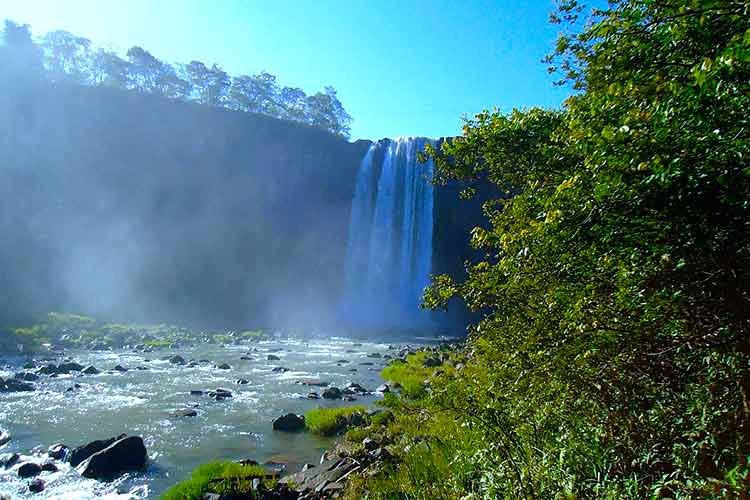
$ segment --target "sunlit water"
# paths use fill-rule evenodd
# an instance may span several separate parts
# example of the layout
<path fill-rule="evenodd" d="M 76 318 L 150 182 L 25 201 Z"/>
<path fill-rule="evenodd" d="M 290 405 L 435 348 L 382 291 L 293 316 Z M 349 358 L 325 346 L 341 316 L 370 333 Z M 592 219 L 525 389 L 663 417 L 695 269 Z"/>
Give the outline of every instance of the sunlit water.
<path fill-rule="evenodd" d="M 355 381 L 371 391 L 382 383 L 378 373 L 388 360 L 366 357 L 370 353 L 392 354 L 387 345 L 335 338 L 302 340 L 282 339 L 229 346 L 205 345 L 143 354 L 126 351 L 102 352 L 67 351 L 65 355 L 84 365 L 92 364 L 103 372 L 98 375 L 64 375 L 57 378 L 41 377 L 35 392 L 0 394 L 0 426 L 9 430 L 14 438 L 0 450 L 34 456 L 39 464 L 49 445 L 60 442 L 72 447 L 124 433 L 143 437 L 149 453 L 149 466 L 143 473 L 125 475 L 117 481 L 108 483 L 84 479 L 76 472 L 58 462 L 59 473 L 42 472 L 47 488 L 33 498 L 155 498 L 172 484 L 184 478 L 199 464 L 212 460 L 254 459 L 260 462 L 284 463 L 292 472 L 305 462 L 317 463 L 322 453 L 332 441 L 305 433 L 292 434 L 272 431 L 271 420 L 287 412 L 303 413 L 318 406 L 329 407 L 356 404 L 374 405 L 380 395 L 358 396 L 358 402 L 311 400 L 306 397 L 310 389 L 322 394 L 323 389 L 297 384 L 300 379 L 318 379 L 339 387 Z M 19 479 L 15 470 L 0 470 L 0 492 L 19 499 L 28 496 L 28 480 Z M 207 396 L 190 396 L 190 390 L 220 388 L 231 390 L 235 397 L 215 402 Z M 164 358 L 177 354 L 188 360 L 209 359 L 211 363 L 193 367 L 172 365 Z M 1 364 L 0 377 L 7 378 L 20 370 L 21 360 L 5 360 Z M 172 418 L 170 411 L 197 405 L 198 417 Z M 124 373 L 109 371 L 118 364 L 130 369 Z M 290 368 L 287 373 L 273 373 L 272 369 L 279 366 Z M 77 382 L 82 387 L 74 392 L 65 391 Z M 267 361 L 270 352 L 279 357 L 280 361 Z M 232 369 L 222 370 L 214 366 L 228 363 Z M 241 378 L 249 380 L 247 385 L 235 384 Z M 240 360 L 243 355 L 253 356 L 254 360 Z M 138 366 L 149 368 L 139 372 Z"/>

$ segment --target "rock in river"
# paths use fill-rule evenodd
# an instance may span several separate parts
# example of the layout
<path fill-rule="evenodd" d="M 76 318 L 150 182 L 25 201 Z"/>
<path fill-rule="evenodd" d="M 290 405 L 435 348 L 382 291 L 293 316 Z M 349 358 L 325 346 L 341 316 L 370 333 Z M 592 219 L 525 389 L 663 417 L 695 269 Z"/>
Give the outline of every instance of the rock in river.
<path fill-rule="evenodd" d="M 34 493 L 38 493 L 42 492 L 45 488 L 45 484 L 43 480 L 42 480 L 38 478 L 30 482 L 28 487 L 30 492 Z"/>
<path fill-rule="evenodd" d="M 83 375 L 84 374 L 91 375 L 99 374 L 100 373 L 98 369 L 93 366 L 89 366 L 82 370 Z"/>
<path fill-rule="evenodd" d="M 304 416 L 291 413 L 286 414 L 275 419 L 272 424 L 274 430 L 290 432 L 298 432 L 304 430 L 305 426 L 305 421 Z"/>
<path fill-rule="evenodd" d="M 325 389 L 322 394 L 323 398 L 328 399 L 340 399 L 342 395 L 342 393 L 340 389 L 336 387 L 330 387 L 326 389 Z"/>
<path fill-rule="evenodd" d="M 47 451 L 49 457 L 58 460 L 63 460 L 69 451 L 69 448 L 65 445 L 61 443 L 57 443 L 52 445 L 48 449 L 48 453 Z"/>
<path fill-rule="evenodd" d="M 0 454 L 0 466 L 6 469 L 11 467 L 17 463 L 20 457 L 17 453 L 7 453 L 3 454 Z"/>
<path fill-rule="evenodd" d="M 142 438 L 137 436 L 130 436 L 116 441 L 106 448 L 94 454 L 78 466 L 78 471 L 85 477 L 97 479 L 103 479 L 114 478 L 127 471 L 136 471 L 144 468 L 148 459 L 146 449 Z"/>
<path fill-rule="evenodd" d="M 17 471 L 19 477 L 24 478 L 33 477 L 39 475 L 42 471 L 42 467 L 35 463 L 31 462 L 27 462 L 22 464 Z"/>
<path fill-rule="evenodd" d="M 176 355 L 169 358 L 169 362 L 173 364 L 183 365 L 186 363 L 184 358 L 178 355 Z"/>
<path fill-rule="evenodd" d="M 170 416 L 175 417 L 193 417 L 197 416 L 197 412 L 193 409 L 180 409 L 174 411 L 170 413 Z"/>
<path fill-rule="evenodd" d="M 281 359 L 277 356 L 272 354 L 270 354 L 267 356 L 267 360 L 270 361 L 277 361 Z"/>
<path fill-rule="evenodd" d="M 0 384 L 0 393 L 5 392 L 25 392 L 34 391 L 34 387 L 32 384 L 15 379 L 8 379 Z"/>
<path fill-rule="evenodd" d="M 11 436 L 9 432 L 4 430 L 0 428 L 0 446 L 2 446 L 9 442 L 11 440 Z"/>
<path fill-rule="evenodd" d="M 126 435 L 122 433 L 121 435 L 107 439 L 93 441 L 85 445 L 75 448 L 70 455 L 70 462 L 72 467 L 75 467 L 96 453 L 105 449 L 117 441 L 123 439 Z"/>

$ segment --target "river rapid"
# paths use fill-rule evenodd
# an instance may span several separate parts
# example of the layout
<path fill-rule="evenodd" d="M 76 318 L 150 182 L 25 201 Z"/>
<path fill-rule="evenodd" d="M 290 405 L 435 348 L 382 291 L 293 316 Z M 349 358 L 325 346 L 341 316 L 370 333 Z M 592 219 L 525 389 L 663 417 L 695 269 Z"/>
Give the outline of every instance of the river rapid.
<path fill-rule="evenodd" d="M 171 485 L 185 478 L 199 464 L 213 460 L 251 459 L 293 472 L 307 462 L 318 463 L 322 453 L 333 441 L 306 433 L 288 433 L 272 431 L 272 419 L 288 412 L 303 413 L 318 406 L 329 407 L 357 404 L 373 406 L 382 395 L 357 396 L 356 402 L 307 399 L 311 390 L 322 393 L 323 388 L 299 384 L 305 379 L 327 382 L 340 388 L 353 381 L 372 391 L 383 382 L 378 373 L 395 351 L 385 344 L 341 338 L 279 338 L 224 346 L 208 344 L 144 353 L 125 351 L 68 351 L 63 355 L 85 366 L 92 365 L 102 372 L 96 375 L 61 375 L 55 378 L 42 375 L 33 392 L 0 394 L 0 427 L 10 431 L 13 440 L 0 448 L 0 453 L 16 452 L 43 463 L 49 445 L 63 442 L 71 448 L 124 433 L 141 436 L 145 441 L 150 461 L 145 471 L 126 475 L 113 482 L 102 482 L 83 478 L 67 465 L 56 461 L 59 472 L 43 472 L 40 477 L 46 484 L 46 490 L 37 494 L 28 493 L 28 480 L 20 479 L 14 470 L 0 470 L 0 492 L 15 498 L 156 498 Z M 22 369 L 23 359 L 0 358 L 0 377 L 9 378 Z M 232 392 L 234 396 L 217 402 L 206 395 L 190 395 L 191 390 L 211 390 L 221 387 Z M 192 367 L 172 364 L 167 358 L 179 354 L 187 361 L 209 360 Z M 193 417 L 171 417 L 171 411 L 193 407 L 199 415 Z M 126 372 L 112 371 L 117 364 L 127 368 Z M 272 371 L 278 367 L 288 368 L 286 372 Z M 246 379 L 248 384 L 238 385 L 238 379 Z M 216 368 L 225 362 L 231 369 Z M 280 360 L 268 360 L 269 353 Z"/>

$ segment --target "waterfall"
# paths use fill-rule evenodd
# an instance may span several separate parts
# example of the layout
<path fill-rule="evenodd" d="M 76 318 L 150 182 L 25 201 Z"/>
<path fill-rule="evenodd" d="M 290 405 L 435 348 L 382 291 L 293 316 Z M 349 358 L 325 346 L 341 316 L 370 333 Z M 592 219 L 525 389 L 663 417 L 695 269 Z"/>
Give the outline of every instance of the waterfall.
<path fill-rule="evenodd" d="M 420 164 L 416 156 L 430 140 L 421 138 L 401 138 L 373 143 L 362 160 L 357 176 L 355 191 L 352 203 L 345 269 L 346 287 L 342 302 L 342 315 L 346 321 L 356 325 L 375 326 L 413 326 L 426 323 L 428 315 L 419 309 L 422 293 L 429 280 L 432 264 L 432 249 L 434 194 L 432 185 L 433 165 L 431 161 Z"/>

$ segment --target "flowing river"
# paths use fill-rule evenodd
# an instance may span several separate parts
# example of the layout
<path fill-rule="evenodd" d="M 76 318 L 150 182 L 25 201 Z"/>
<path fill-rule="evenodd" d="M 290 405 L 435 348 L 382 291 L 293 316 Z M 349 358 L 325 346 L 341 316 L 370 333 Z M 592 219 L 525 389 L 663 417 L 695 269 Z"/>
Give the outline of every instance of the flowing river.
<path fill-rule="evenodd" d="M 82 478 L 73 468 L 56 461 L 60 471 L 41 473 L 47 489 L 36 495 L 28 493 L 28 480 L 20 479 L 13 470 L 0 470 L 0 492 L 15 498 L 155 498 L 171 485 L 187 477 L 193 468 L 206 461 L 249 459 L 295 472 L 306 462 L 316 463 L 333 440 L 304 433 L 273 432 L 271 425 L 273 418 L 288 412 L 303 413 L 318 406 L 329 407 L 357 404 L 373 406 L 382 395 L 357 396 L 356 403 L 339 400 L 307 399 L 310 390 L 322 393 L 323 388 L 303 385 L 298 382 L 307 379 L 322 381 L 341 388 L 353 381 L 372 391 L 382 383 L 379 372 L 394 352 L 388 345 L 341 338 L 278 339 L 225 346 L 207 344 L 190 347 L 142 353 L 126 351 L 67 351 L 64 355 L 83 365 L 93 365 L 102 372 L 96 375 L 61 375 L 54 379 L 42 374 L 34 392 L 0 394 L 0 427 L 11 431 L 12 440 L 0 448 L 0 453 L 15 452 L 33 457 L 41 464 L 48 446 L 60 442 L 73 447 L 124 433 L 144 437 L 150 460 L 147 469 L 140 473 L 126 475 L 111 483 Z M 216 401 L 206 396 L 190 395 L 191 390 L 211 390 L 224 387 L 234 393 L 232 398 Z M 8 378 L 21 369 L 22 360 L 3 358 L 0 362 L 0 377 Z M 193 367 L 174 365 L 165 358 L 179 354 L 187 361 L 210 360 Z M 199 415 L 193 417 L 170 417 L 170 411 L 193 407 Z M 127 368 L 127 372 L 112 371 L 117 364 Z M 276 367 L 288 368 L 286 372 L 273 372 Z M 216 368 L 223 363 L 229 364 L 230 369 Z M 246 379 L 248 384 L 238 385 L 238 379 Z M 270 353 L 280 360 L 267 360 Z"/>

